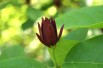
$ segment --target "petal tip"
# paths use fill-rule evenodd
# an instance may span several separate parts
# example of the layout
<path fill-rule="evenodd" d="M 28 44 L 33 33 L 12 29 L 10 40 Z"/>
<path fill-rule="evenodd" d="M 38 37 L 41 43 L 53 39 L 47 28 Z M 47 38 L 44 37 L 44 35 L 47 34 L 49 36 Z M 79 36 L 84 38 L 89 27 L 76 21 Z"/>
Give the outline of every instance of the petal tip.
<path fill-rule="evenodd" d="M 64 23 L 61 28 L 59 33 L 58 40 L 58 42 L 63 32 L 64 27 Z"/>

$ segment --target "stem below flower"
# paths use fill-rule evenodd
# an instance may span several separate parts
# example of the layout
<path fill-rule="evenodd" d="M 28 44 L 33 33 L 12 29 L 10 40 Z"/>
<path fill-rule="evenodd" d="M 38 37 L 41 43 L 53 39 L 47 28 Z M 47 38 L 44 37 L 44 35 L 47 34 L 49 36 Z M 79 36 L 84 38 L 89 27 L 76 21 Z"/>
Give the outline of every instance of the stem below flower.
<path fill-rule="evenodd" d="M 61 66 L 57 66 L 54 68 L 63 68 Z"/>
<path fill-rule="evenodd" d="M 58 63 L 56 59 L 55 52 L 56 44 L 53 48 L 53 56 L 55 67 L 56 68 L 62 68 Z"/>
<path fill-rule="evenodd" d="M 62 64 L 61 66 L 57 60 L 56 53 L 56 45 L 55 45 L 50 48 L 48 48 L 48 50 L 50 54 L 52 61 L 53 59 L 54 64 L 54 68 L 62 68 Z"/>

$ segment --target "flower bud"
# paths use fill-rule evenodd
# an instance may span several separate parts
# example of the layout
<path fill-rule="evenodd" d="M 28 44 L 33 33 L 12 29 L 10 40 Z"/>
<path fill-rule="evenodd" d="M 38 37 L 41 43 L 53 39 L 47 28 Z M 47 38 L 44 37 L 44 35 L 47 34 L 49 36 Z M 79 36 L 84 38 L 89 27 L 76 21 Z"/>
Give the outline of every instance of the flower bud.
<path fill-rule="evenodd" d="M 42 18 L 42 21 L 41 26 L 38 22 L 39 34 L 36 33 L 37 36 L 40 41 L 45 45 L 49 47 L 56 45 L 56 44 L 59 40 L 62 34 L 62 33 L 64 26 L 63 24 L 60 30 L 59 35 L 57 35 L 57 30 L 55 20 L 52 18 L 49 19 L 45 17 L 45 19 Z"/>

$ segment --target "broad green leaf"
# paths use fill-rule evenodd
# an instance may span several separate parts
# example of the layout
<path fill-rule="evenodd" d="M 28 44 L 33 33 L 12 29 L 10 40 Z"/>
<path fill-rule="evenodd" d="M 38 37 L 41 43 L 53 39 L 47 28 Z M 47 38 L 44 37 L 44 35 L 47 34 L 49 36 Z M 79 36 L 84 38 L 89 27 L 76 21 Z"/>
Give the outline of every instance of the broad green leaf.
<path fill-rule="evenodd" d="M 22 57 L 18 57 L 20 58 L 14 58 L 6 60 L 4 60 L 0 61 L 0 68 L 47 68 L 45 65 L 33 59 Z"/>
<path fill-rule="evenodd" d="M 56 19 L 58 27 L 59 25 L 60 27 L 62 23 L 63 24 L 66 26 L 64 27 L 68 29 L 75 28 L 98 28 L 103 27 L 103 13 L 102 15 L 103 10 L 103 6 L 95 6 L 91 7 L 86 7 L 75 10 L 68 12 L 61 16 L 60 16 Z"/>
<path fill-rule="evenodd" d="M 22 25 L 22 29 L 25 30 L 31 27 L 33 27 L 34 21 L 33 21 L 30 19 L 29 19 L 24 23 Z"/>
<path fill-rule="evenodd" d="M 58 64 L 56 65 L 61 66 L 62 65 L 67 54 L 74 45 L 77 44 L 77 41 L 71 40 L 64 40 L 64 39 L 60 41 L 56 44 L 56 48 L 55 46 L 51 48 L 48 48 L 48 49 L 50 53 L 50 55 L 55 64 Z M 55 61 L 56 61 L 56 62 L 55 63 Z"/>
<path fill-rule="evenodd" d="M 20 46 L 11 46 L 13 47 L 9 46 L 11 47 L 5 47 L 1 50 L 2 52 L 0 56 L 0 68 L 47 68 L 44 64 L 40 64 L 42 63 L 36 61 L 36 60 L 28 58 L 25 57 L 24 49 Z"/>
<path fill-rule="evenodd" d="M 103 68 L 103 35 L 98 35 L 100 36 L 97 36 L 93 38 L 87 40 L 77 44 L 78 45 L 76 45 L 71 49 L 66 57 L 65 62 L 63 66 L 63 68 Z"/>
<path fill-rule="evenodd" d="M 69 33 L 68 34 L 68 35 L 64 37 L 65 39 L 74 40 L 82 41 L 86 39 L 87 35 L 88 29 L 82 28 L 84 29 L 78 29 L 73 31 Z"/>
<path fill-rule="evenodd" d="M 14 46 L 6 46 L 2 48 L 4 49 L 1 49 L 0 61 L 1 60 L 8 59 L 16 57 L 21 57 L 25 56 L 24 50 L 23 47 L 19 46 L 20 45 L 16 45 Z"/>
<path fill-rule="evenodd" d="M 28 18 L 34 21 L 39 17 L 41 16 L 41 11 L 33 8 L 32 7 L 28 7 L 27 12 L 27 14 Z"/>

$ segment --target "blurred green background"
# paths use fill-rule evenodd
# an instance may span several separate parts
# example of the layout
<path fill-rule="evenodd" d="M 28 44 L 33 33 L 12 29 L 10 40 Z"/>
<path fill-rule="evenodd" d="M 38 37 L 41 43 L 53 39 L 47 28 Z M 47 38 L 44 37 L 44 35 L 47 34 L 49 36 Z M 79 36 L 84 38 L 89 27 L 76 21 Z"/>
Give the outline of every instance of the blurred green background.
<path fill-rule="evenodd" d="M 22 55 L 22 50 L 24 51 L 26 56 L 37 59 L 38 60 L 42 62 L 47 61 L 51 63 L 51 61 L 49 59 L 49 55 L 46 48 L 40 43 L 35 34 L 37 31 L 38 33 L 37 23 L 40 22 L 41 22 L 41 17 L 52 17 L 56 18 L 60 16 L 61 16 L 67 12 L 71 11 L 72 10 L 84 7 L 89 6 L 103 5 L 103 0 L 0 0 L 0 54 L 2 57 L 0 59 L 5 58 L 3 57 L 7 58 L 7 56 L 10 57 L 12 57 L 19 54 Z M 67 32 L 64 30 L 63 36 L 65 36 Z M 17 46 L 17 49 L 14 47 Z M 12 45 L 13 47 L 13 48 L 11 47 Z M 21 47 L 18 47 L 19 46 Z"/>

